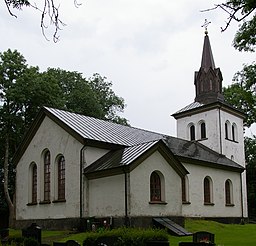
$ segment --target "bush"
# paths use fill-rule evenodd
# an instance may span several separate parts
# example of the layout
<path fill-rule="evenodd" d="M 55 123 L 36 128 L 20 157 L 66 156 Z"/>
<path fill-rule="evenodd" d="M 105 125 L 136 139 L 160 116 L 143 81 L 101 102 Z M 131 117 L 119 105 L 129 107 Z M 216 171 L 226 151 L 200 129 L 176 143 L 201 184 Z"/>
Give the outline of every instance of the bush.
<path fill-rule="evenodd" d="M 39 242 L 35 239 L 33 238 L 25 238 L 23 243 L 24 245 L 25 246 L 39 246 Z"/>
<path fill-rule="evenodd" d="M 83 246 L 92 246 L 96 245 L 100 243 L 107 243 L 108 245 L 119 246 L 124 246 L 122 245 L 130 246 L 128 245 L 135 246 L 141 246 L 146 245 L 146 242 L 151 241 L 168 241 L 168 236 L 167 232 L 163 230 L 150 229 L 144 230 L 146 229 L 123 228 L 120 228 L 118 229 L 117 229 L 95 233 L 92 232 L 87 234 L 87 236 L 83 243 Z"/>

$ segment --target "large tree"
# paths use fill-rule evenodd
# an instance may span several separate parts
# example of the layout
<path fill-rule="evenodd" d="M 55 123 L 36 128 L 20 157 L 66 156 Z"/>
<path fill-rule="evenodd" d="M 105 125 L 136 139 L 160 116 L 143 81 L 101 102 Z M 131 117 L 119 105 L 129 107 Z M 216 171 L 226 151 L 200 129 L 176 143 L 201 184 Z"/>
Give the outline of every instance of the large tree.
<path fill-rule="evenodd" d="M 228 15 L 227 22 L 221 31 L 225 31 L 233 21 L 241 22 L 242 23 L 236 33 L 233 42 L 233 46 L 239 51 L 255 52 L 256 42 L 256 0 L 231 0 L 224 3 L 215 5 L 215 8 L 219 8 L 225 11 Z M 245 122 L 245 126 L 249 127 L 256 122 L 256 64 L 253 63 L 249 65 L 244 65 L 243 69 L 235 74 L 234 81 L 231 85 L 224 89 L 224 95 L 226 100 L 235 107 L 243 110 L 246 116 Z M 256 218 L 256 194 L 255 196 L 256 188 L 256 136 L 254 135 L 251 137 L 245 137 L 245 149 L 247 177 L 248 203 L 248 207 L 249 217 L 253 217 Z"/>
<path fill-rule="evenodd" d="M 112 84 L 98 74 L 93 75 L 90 79 L 84 78 L 81 73 L 50 68 L 44 72 L 39 72 L 39 67 L 29 67 L 26 63 L 25 58 L 17 51 L 8 50 L 0 54 L 0 176 L 2 185 L 1 189 L 0 196 L 4 194 L 6 203 L 7 203 L 10 215 L 10 227 L 14 214 L 14 210 L 12 198 L 15 188 L 15 169 L 12 164 L 12 158 L 24 134 L 42 106 L 56 107 L 60 109 L 66 109 L 78 113 L 80 113 L 111 121 L 127 124 L 127 120 L 119 116 L 118 113 L 123 111 L 125 106 L 124 101 L 121 97 L 117 96 L 112 89 Z M 0 206 L 5 207 L 5 204 L 0 203 Z M 4 197 L 0 197 L 1 202 Z"/>

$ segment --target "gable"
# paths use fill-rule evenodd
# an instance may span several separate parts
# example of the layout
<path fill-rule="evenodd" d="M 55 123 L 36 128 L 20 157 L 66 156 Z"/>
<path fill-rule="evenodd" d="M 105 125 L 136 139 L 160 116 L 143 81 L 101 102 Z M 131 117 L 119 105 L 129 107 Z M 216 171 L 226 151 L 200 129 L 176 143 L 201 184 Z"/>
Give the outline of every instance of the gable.
<path fill-rule="evenodd" d="M 88 167 L 84 169 L 85 175 L 89 178 L 96 178 L 110 175 L 114 175 L 126 172 L 129 172 L 136 168 L 139 165 L 157 151 L 158 151 L 167 162 L 178 174 L 178 175 L 182 177 L 188 173 L 184 167 L 176 158 L 172 153 L 168 147 L 161 141 L 156 141 L 142 144 L 134 146 L 124 148 L 119 150 L 115 150 L 111 151 L 104 156 Z"/>

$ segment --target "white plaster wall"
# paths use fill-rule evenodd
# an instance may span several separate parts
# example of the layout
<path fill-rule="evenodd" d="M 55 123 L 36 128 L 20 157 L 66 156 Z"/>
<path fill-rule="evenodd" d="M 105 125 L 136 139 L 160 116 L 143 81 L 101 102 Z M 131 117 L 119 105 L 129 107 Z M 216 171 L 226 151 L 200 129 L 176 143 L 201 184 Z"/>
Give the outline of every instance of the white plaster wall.
<path fill-rule="evenodd" d="M 88 212 L 87 216 L 107 217 L 112 216 L 125 216 L 125 179 L 124 174 L 120 174 L 122 175 L 117 175 L 90 180 L 88 180 L 88 190 L 89 194 L 87 194 L 88 202 Z"/>
<path fill-rule="evenodd" d="M 227 156 L 230 160 L 232 155 L 234 158 L 233 160 L 243 166 L 245 166 L 244 142 L 243 124 L 243 120 L 231 114 L 224 111 L 221 111 L 221 123 L 222 131 L 221 140 L 222 138 L 223 153 L 221 153 Z M 237 140 L 236 142 L 229 140 L 225 139 L 225 122 L 228 120 L 231 124 L 235 123 L 237 127 Z M 229 135 L 231 136 L 231 130 Z"/>
<path fill-rule="evenodd" d="M 130 216 L 181 216 L 181 178 L 174 170 L 166 161 L 158 151 L 157 151 L 149 157 L 133 170 L 130 174 Z M 158 171 L 162 173 L 164 177 L 165 182 L 165 199 L 166 205 L 154 204 L 149 204 L 150 198 L 150 176 L 153 171 Z"/>
<path fill-rule="evenodd" d="M 108 152 L 110 151 L 106 149 L 100 149 L 95 147 L 87 146 L 86 146 L 84 150 L 84 167 L 86 167 L 93 163 L 95 161 L 100 158 Z"/>
<path fill-rule="evenodd" d="M 37 219 L 58 218 L 75 217 L 79 216 L 79 177 L 80 155 L 81 144 L 65 131 L 50 119 L 47 116 L 43 121 L 37 132 L 33 138 L 30 144 L 21 158 L 17 166 L 16 181 L 16 217 L 18 220 L 25 219 Z M 50 152 L 51 156 L 51 201 L 53 201 L 57 198 L 55 193 L 56 187 L 55 188 L 56 181 L 54 178 L 55 173 L 54 163 L 55 165 L 56 157 L 60 154 L 64 154 L 65 160 L 66 202 L 45 204 L 39 204 L 43 199 L 43 187 L 42 189 L 43 181 L 43 162 L 42 151 L 47 148 Z M 28 206 L 31 189 L 29 186 L 29 167 L 31 162 L 35 162 L 37 165 L 38 179 L 37 177 L 38 204 L 36 205 Z"/>
<path fill-rule="evenodd" d="M 243 166 L 245 165 L 244 146 L 243 137 L 243 120 L 236 116 L 222 110 L 217 109 L 213 109 L 206 112 L 202 112 L 197 114 L 184 117 L 177 120 L 177 137 L 185 139 L 190 140 L 189 128 L 188 127 L 192 122 L 195 126 L 195 130 L 196 140 L 213 150 L 219 153 L 224 155 L 230 159 L 232 155 L 234 158 L 233 160 Z M 228 120 L 231 124 L 235 123 L 237 127 L 237 142 L 225 139 L 225 122 Z M 207 139 L 200 140 L 200 129 L 199 122 L 203 120 L 206 124 L 206 135 Z M 231 130 L 230 133 L 231 136 Z"/>
<path fill-rule="evenodd" d="M 201 143 L 215 151 L 226 156 L 228 158 L 233 160 L 244 167 L 245 167 L 244 141 L 243 124 L 243 119 L 227 112 L 219 109 L 215 109 L 207 112 L 204 112 L 182 118 L 177 120 L 177 136 L 181 138 L 189 140 L 190 139 L 188 126 L 190 123 L 194 123 L 196 132 L 196 140 L 200 139 L 200 130 L 198 126 L 198 122 L 204 120 L 206 124 L 206 129 L 207 139 L 203 140 L 199 140 Z M 237 137 L 236 141 L 232 141 L 225 138 L 225 123 L 228 119 L 231 125 L 235 123 L 237 127 Z M 243 214 L 246 218 L 248 216 L 247 205 L 247 199 L 246 176 L 245 170 L 242 174 L 243 198 L 242 196 L 243 206 Z M 231 126 L 229 134 L 231 137 Z"/>
<path fill-rule="evenodd" d="M 190 174 L 188 174 L 189 188 L 188 192 L 189 196 L 189 202 L 192 204 L 183 204 L 182 208 L 182 212 L 183 216 L 194 217 L 242 217 L 241 197 L 240 173 L 232 172 L 223 170 L 200 166 L 184 163 L 185 168 L 186 167 Z M 204 205 L 203 185 L 203 181 L 206 176 L 208 176 L 212 179 L 213 187 L 213 201 L 214 205 Z M 233 186 L 233 201 L 234 205 L 233 207 L 225 206 L 225 182 L 227 179 L 231 179 Z"/>
<path fill-rule="evenodd" d="M 209 111 L 196 114 L 184 117 L 177 120 L 177 137 L 183 139 L 190 140 L 190 137 L 189 124 L 193 123 L 195 126 L 195 132 L 196 140 L 200 139 L 200 133 L 199 122 L 203 120 L 205 122 L 206 126 L 206 135 L 207 139 L 205 139 L 199 142 L 218 152 L 219 153 L 221 152 L 220 147 L 221 149 L 221 145 L 219 135 L 220 131 L 219 126 L 219 114 L 217 109 L 214 109 Z"/>

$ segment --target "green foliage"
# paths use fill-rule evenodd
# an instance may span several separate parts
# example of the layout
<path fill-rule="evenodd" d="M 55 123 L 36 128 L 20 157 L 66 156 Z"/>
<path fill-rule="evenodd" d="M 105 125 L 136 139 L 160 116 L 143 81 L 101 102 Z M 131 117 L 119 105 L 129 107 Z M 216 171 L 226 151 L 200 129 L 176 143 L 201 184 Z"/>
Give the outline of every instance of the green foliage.
<path fill-rule="evenodd" d="M 233 43 L 234 47 L 240 51 L 254 51 L 256 43 L 256 15 L 255 11 L 256 7 L 255 0 L 228 0 L 224 3 L 218 4 L 217 3 L 216 8 L 220 8 L 225 11 L 228 15 L 226 26 L 221 31 L 225 31 L 233 20 L 238 22 L 242 22 L 235 36 Z"/>
<path fill-rule="evenodd" d="M 124 245 L 141 246 L 146 245 L 147 240 L 148 241 L 168 241 L 168 235 L 166 231 L 154 229 L 145 229 L 125 228 L 120 228 L 118 229 L 102 231 L 97 233 L 93 232 L 89 233 L 86 234 L 86 238 L 83 243 L 84 246 L 90 246 L 97 245 L 97 241 L 98 242 L 104 238 L 105 240 L 109 240 L 114 239 L 114 242 L 110 245 L 120 246 Z"/>
<path fill-rule="evenodd" d="M 250 65 L 244 65 L 243 70 L 239 72 L 237 72 L 234 78 L 235 82 L 231 85 L 226 88 L 224 88 L 223 95 L 224 93 L 225 100 L 235 107 L 242 110 L 245 114 L 246 117 L 245 122 L 245 126 L 249 127 L 254 123 L 256 122 L 256 82 L 255 77 L 256 79 L 256 64 L 254 63 Z"/>
<path fill-rule="evenodd" d="M 256 136 L 253 136 L 253 138 L 246 137 L 245 140 L 245 149 L 246 159 L 247 167 L 246 165 L 247 183 L 247 191 L 248 209 L 249 217 L 253 219 L 256 219 L 256 205 L 255 207 L 256 201 Z"/>
<path fill-rule="evenodd" d="M 38 241 L 36 239 L 32 238 L 25 238 L 23 242 L 23 245 L 26 246 L 39 246 L 40 245 Z"/>
<path fill-rule="evenodd" d="M 14 191 L 15 170 L 11 161 L 14 154 L 22 138 L 42 106 L 54 107 L 71 111 L 106 120 L 127 124 L 127 120 L 120 117 L 118 113 L 122 112 L 125 106 L 123 98 L 116 95 L 112 89 L 112 83 L 107 81 L 106 77 L 102 77 L 98 74 L 95 74 L 89 79 L 84 78 L 81 73 L 67 71 L 60 69 L 49 68 L 44 72 L 40 72 L 38 67 L 29 67 L 26 62 L 25 58 L 17 50 L 11 51 L 9 48 L 6 52 L 0 53 L 0 182 L 2 183 L 4 179 L 4 170 L 8 169 L 8 188 L 11 198 Z M 0 191 L 0 208 L 4 208 L 7 212 L 4 196 L 2 185 Z M 5 160 L 7 160 L 8 168 L 4 167 Z M 6 148 L 9 152 L 6 157 Z"/>

